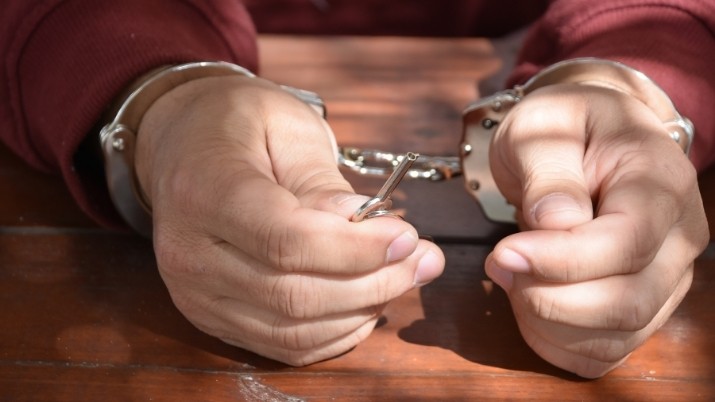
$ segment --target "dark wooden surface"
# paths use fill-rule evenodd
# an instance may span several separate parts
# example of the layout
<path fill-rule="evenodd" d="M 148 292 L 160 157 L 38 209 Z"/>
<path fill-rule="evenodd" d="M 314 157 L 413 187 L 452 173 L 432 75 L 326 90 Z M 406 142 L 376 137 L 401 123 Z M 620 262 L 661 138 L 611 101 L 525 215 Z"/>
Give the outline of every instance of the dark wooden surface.
<path fill-rule="evenodd" d="M 599 380 L 586 381 L 557 369 L 539 359 L 521 340 L 504 293 L 485 278 L 481 263 L 500 229 L 482 223 L 478 207 L 462 192 L 460 180 L 440 184 L 404 183 L 396 200 L 421 232 L 435 235 L 447 254 L 446 273 L 434 283 L 405 295 L 388 306 L 381 324 L 365 342 L 343 356 L 303 368 L 291 368 L 224 344 L 196 330 L 175 310 L 156 270 L 151 245 L 136 237 L 100 229 L 79 213 L 59 180 L 31 171 L 5 149 L 0 148 L 0 401 L 157 401 L 492 400 L 715 400 L 715 248 L 711 246 L 698 260 L 692 289 L 671 320 L 621 367 Z M 461 108 L 476 96 L 476 83 L 500 67 L 488 42 L 477 40 L 418 40 L 337 38 L 333 39 L 262 37 L 263 76 L 321 93 L 328 105 L 330 121 L 341 145 L 455 155 L 459 137 Z M 702 175 L 701 184 L 710 217 L 715 215 L 715 170 Z M 348 175 L 358 188 L 371 194 L 381 182 Z"/>

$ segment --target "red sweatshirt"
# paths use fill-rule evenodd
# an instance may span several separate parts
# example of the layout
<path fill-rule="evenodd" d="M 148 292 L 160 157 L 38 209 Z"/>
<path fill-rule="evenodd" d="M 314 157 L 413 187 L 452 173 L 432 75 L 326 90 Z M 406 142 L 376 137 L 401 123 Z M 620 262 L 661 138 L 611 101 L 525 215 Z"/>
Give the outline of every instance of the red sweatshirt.
<path fill-rule="evenodd" d="M 696 139 L 692 149 L 692 160 L 700 170 L 715 161 L 715 1 L 709 0 L 370 0 L 131 0 L 5 0 L 0 15 L 0 45 L 2 84 L 0 110 L 0 138 L 33 167 L 61 174 L 81 208 L 99 223 L 117 227 L 123 224 L 111 205 L 100 171 L 78 158 L 80 145 L 88 135 L 96 136 L 99 119 L 106 106 L 136 77 L 158 65 L 201 60 L 226 60 L 255 70 L 258 63 L 254 31 L 279 33 L 424 35 L 439 36 L 499 36 L 535 21 L 512 77 L 512 83 L 523 81 L 543 67 L 563 59 L 587 55 L 621 61 L 646 73 L 667 91 L 682 114 L 692 119 L 696 127 Z"/>

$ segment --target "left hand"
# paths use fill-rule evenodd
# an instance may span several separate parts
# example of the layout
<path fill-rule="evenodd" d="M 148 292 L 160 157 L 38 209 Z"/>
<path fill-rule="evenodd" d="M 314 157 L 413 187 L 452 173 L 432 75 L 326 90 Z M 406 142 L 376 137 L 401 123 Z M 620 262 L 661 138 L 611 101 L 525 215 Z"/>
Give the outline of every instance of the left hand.
<path fill-rule="evenodd" d="M 709 235 L 695 169 L 652 111 L 637 99 L 615 90 L 591 85 L 559 84 L 536 90 L 521 101 L 500 125 L 491 147 L 490 160 L 495 181 L 510 203 L 515 204 L 522 231 L 503 239 L 488 257 L 485 264 L 488 275 L 508 293 L 522 336 L 534 351 L 552 364 L 585 377 L 599 377 L 616 367 L 664 323 L 684 297 L 691 284 L 694 260 L 705 248 Z"/>

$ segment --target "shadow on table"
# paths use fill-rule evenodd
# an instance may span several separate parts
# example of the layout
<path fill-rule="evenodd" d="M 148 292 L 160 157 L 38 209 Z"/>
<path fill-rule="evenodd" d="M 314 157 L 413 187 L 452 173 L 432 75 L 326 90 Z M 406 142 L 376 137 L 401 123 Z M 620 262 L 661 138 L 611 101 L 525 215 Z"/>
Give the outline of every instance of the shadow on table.
<path fill-rule="evenodd" d="M 575 380 L 580 378 L 550 365 L 533 352 L 521 337 L 507 297 L 503 290 L 488 279 L 483 269 L 483 262 L 491 246 L 479 245 L 448 245 L 442 246 L 447 258 L 447 266 L 443 275 L 431 284 L 420 289 L 425 318 L 414 322 L 409 326 L 399 331 L 400 338 L 410 343 L 439 347 L 450 350 L 467 360 L 483 365 L 512 370 L 542 373 Z"/>
<path fill-rule="evenodd" d="M 284 366 L 227 344 L 199 331 L 176 309 L 156 268 L 151 243 L 141 238 L 104 231 L 79 230 L 69 234 L 6 234 L 0 237 L 0 287 L 6 307 L 0 317 L 3 322 L 13 322 L 0 337 L 3 344 L 11 347 L 13 355 L 5 357 L 20 361 L 52 361 L 82 364 L 89 362 L 110 367 L 165 367 L 174 370 L 219 370 L 248 371 L 258 368 L 275 368 Z"/>

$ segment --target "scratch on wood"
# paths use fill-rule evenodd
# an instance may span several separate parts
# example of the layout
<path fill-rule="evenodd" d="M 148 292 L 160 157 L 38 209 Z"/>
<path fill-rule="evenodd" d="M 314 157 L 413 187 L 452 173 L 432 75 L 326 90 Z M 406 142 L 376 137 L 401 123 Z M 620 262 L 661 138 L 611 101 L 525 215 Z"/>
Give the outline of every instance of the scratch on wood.
<path fill-rule="evenodd" d="M 241 375 L 239 377 L 240 391 L 245 400 L 251 402 L 305 402 L 304 399 L 287 395 L 264 384 L 250 375 Z"/>

